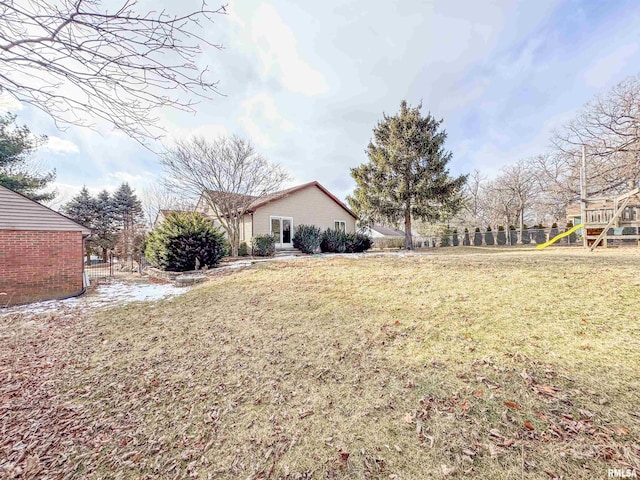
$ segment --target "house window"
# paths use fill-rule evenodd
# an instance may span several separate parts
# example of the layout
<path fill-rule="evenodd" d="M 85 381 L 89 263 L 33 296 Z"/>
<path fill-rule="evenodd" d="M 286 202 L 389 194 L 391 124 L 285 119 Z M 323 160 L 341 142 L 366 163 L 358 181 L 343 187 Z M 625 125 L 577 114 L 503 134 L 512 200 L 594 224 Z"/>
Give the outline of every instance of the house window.
<path fill-rule="evenodd" d="M 334 228 L 339 231 L 346 232 L 346 223 L 347 222 L 343 221 L 336 220 L 334 223 Z"/>

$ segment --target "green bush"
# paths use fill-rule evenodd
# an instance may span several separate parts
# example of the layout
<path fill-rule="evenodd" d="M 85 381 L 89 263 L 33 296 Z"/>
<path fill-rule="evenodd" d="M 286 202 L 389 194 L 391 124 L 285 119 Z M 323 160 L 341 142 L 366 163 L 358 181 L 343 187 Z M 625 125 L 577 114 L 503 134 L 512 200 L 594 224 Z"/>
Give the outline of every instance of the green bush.
<path fill-rule="evenodd" d="M 194 270 L 197 265 L 201 267 L 214 267 L 218 265 L 222 257 L 225 242 L 224 235 L 207 219 L 197 212 L 170 212 L 162 223 L 148 235 L 145 248 L 145 256 L 151 264 L 163 270 L 180 272 Z"/>
<path fill-rule="evenodd" d="M 526 224 L 523 226 L 522 235 L 522 240 L 521 238 L 522 244 L 530 244 L 531 240 L 530 233 Z"/>
<path fill-rule="evenodd" d="M 573 232 L 566 237 L 566 242 L 570 244 L 575 243 L 576 243 L 577 239 L 577 236 L 575 232 Z M 574 226 L 573 222 L 567 222 L 566 227 L 567 231 L 573 228 Z"/>
<path fill-rule="evenodd" d="M 453 246 L 459 246 L 459 240 L 458 233 L 457 229 L 454 229 L 452 233 L 452 242 Z"/>
<path fill-rule="evenodd" d="M 541 244 L 546 242 L 546 235 L 544 231 L 544 228 L 542 224 L 538 224 L 536 227 L 537 230 L 536 230 L 534 238 L 536 243 L 537 244 Z"/>
<path fill-rule="evenodd" d="M 474 234 L 473 245 L 476 246 L 481 246 L 482 244 L 482 234 L 479 227 L 476 227 Z"/>
<path fill-rule="evenodd" d="M 238 250 L 238 255 L 241 256 L 247 256 L 248 254 L 248 247 L 247 243 L 243 241 L 244 242 L 240 242 Z"/>
<path fill-rule="evenodd" d="M 360 253 L 369 250 L 373 246 L 373 242 L 371 238 L 367 235 L 362 234 L 358 233 L 347 233 L 345 236 L 345 251 L 348 253 Z"/>
<path fill-rule="evenodd" d="M 274 235 L 256 235 L 251 239 L 252 253 L 255 256 L 260 256 L 267 257 L 275 255 L 275 247 L 276 239 Z"/>
<path fill-rule="evenodd" d="M 486 245 L 490 246 L 494 245 L 494 236 L 492 230 L 490 226 L 488 226 L 486 231 L 485 234 L 485 241 Z"/>
<path fill-rule="evenodd" d="M 503 226 L 499 226 L 498 229 L 496 240 L 498 245 L 506 245 L 506 233 Z"/>
<path fill-rule="evenodd" d="M 308 254 L 314 253 L 318 249 L 319 249 L 322 237 L 322 232 L 318 227 L 311 225 L 299 225 L 293 237 L 293 245 L 302 252 Z"/>
<path fill-rule="evenodd" d="M 470 238 L 468 228 L 465 228 L 464 231 L 463 242 L 463 246 L 470 246 Z"/>
<path fill-rule="evenodd" d="M 323 232 L 320 247 L 322 252 L 340 253 L 344 253 L 346 250 L 346 233 L 340 230 L 328 228 Z"/>
<path fill-rule="evenodd" d="M 516 227 L 510 224 L 509 229 L 509 239 L 510 245 L 516 245 L 517 243 L 517 234 Z"/>
<path fill-rule="evenodd" d="M 443 233 L 440 238 L 440 247 L 448 247 L 450 244 L 450 233 L 449 229 L 446 229 Z"/>

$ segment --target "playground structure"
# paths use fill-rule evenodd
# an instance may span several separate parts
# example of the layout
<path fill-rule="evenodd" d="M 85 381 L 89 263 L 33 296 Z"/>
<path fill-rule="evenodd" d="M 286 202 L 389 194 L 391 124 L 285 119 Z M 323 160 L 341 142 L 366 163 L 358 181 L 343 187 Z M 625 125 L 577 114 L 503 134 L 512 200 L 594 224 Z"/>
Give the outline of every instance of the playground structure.
<path fill-rule="evenodd" d="M 640 189 L 636 188 L 615 197 L 603 198 L 588 198 L 583 201 L 583 212 L 581 220 L 584 225 L 584 233 L 585 245 L 592 251 L 598 246 L 607 247 L 609 241 L 615 240 L 636 241 L 640 246 Z"/>

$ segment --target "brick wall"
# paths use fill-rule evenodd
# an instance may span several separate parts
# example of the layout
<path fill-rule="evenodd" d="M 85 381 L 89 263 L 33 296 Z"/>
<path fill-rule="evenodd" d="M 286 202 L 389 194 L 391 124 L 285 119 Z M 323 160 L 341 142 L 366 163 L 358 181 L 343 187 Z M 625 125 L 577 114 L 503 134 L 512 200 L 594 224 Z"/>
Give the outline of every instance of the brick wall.
<path fill-rule="evenodd" d="M 83 253 L 82 232 L 10 230 L 0 230 L 0 305 L 3 306 L 58 298 L 78 293 L 82 290 Z"/>

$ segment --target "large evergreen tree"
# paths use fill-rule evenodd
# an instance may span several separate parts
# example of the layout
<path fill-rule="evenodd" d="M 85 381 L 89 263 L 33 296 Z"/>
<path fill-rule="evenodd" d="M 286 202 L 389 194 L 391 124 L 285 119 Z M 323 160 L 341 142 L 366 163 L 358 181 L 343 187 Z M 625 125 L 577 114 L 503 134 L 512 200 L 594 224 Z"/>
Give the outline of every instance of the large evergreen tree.
<path fill-rule="evenodd" d="M 125 182 L 115 191 L 112 197 L 111 202 L 113 208 L 112 212 L 115 223 L 120 231 L 117 236 L 115 250 L 118 257 L 124 260 L 129 260 L 133 265 L 134 255 L 138 238 L 144 232 L 143 221 L 143 210 L 141 201 L 139 200 L 131 187 Z"/>
<path fill-rule="evenodd" d="M 102 190 L 95 199 L 97 214 L 93 224 L 94 236 L 92 240 L 93 245 L 101 249 L 102 253 L 103 261 L 107 261 L 108 252 L 114 249 L 117 237 L 117 228 L 115 214 L 115 208 L 113 199 L 107 190 Z"/>
<path fill-rule="evenodd" d="M 16 116 L 12 114 L 6 114 L 0 117 L 0 184 L 37 201 L 49 201 L 55 197 L 55 192 L 41 192 L 47 185 L 55 179 L 55 170 L 44 173 L 38 172 L 31 160 L 31 155 L 47 141 L 47 137 L 42 135 L 33 135 L 26 126 L 18 126 L 15 122 Z"/>
<path fill-rule="evenodd" d="M 96 199 L 92 197 L 86 187 L 83 187 L 80 192 L 62 207 L 62 211 L 69 217 L 93 231 L 98 214 L 97 203 Z M 90 256 L 93 252 L 93 236 L 87 240 L 86 247 L 87 264 L 90 265 Z"/>
<path fill-rule="evenodd" d="M 367 150 L 369 162 L 352 169 L 351 173 L 357 184 L 354 195 L 348 198 L 349 204 L 365 222 L 383 221 L 392 224 L 404 223 L 406 249 L 412 249 L 412 236 L 411 229 L 412 219 L 418 218 L 424 221 L 435 221 L 443 214 L 455 214 L 462 205 L 461 191 L 467 177 L 463 175 L 455 178 L 450 177 L 447 167 L 452 155 L 443 148 L 447 132 L 439 130 L 443 120 L 438 121 L 429 114 L 423 118 L 420 112 L 422 105 L 412 108 L 403 100 L 399 113 L 393 116 L 383 115 L 383 120 L 373 129 L 374 139 L 369 144 Z"/>

